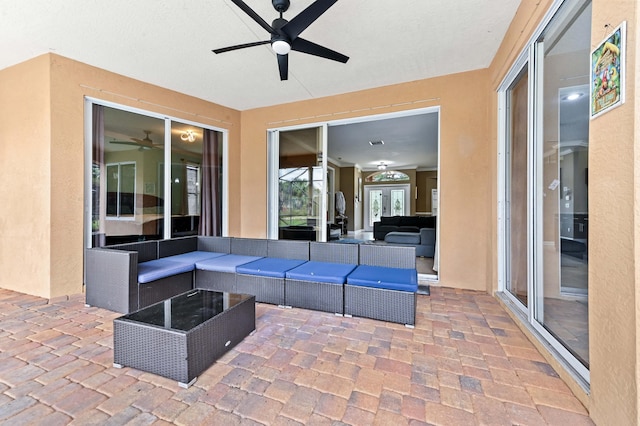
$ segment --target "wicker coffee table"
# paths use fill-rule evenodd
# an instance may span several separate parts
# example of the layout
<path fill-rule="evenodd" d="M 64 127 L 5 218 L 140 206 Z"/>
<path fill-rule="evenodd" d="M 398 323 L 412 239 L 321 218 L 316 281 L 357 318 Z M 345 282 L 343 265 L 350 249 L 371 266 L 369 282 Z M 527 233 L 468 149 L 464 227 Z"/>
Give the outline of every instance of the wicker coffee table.
<path fill-rule="evenodd" d="M 187 387 L 194 383 L 198 375 L 255 329 L 255 296 L 203 290 L 194 290 L 174 297 L 121 317 L 114 320 L 114 367 L 125 366 L 156 374 L 178 381 L 181 387 Z"/>

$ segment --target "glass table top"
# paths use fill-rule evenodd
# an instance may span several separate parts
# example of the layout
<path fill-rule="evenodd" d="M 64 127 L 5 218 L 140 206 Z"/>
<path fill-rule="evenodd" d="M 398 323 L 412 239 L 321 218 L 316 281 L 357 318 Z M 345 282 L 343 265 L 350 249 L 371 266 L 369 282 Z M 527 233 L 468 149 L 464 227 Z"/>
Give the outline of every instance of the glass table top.
<path fill-rule="evenodd" d="M 204 290 L 193 290 L 147 307 L 119 318 L 169 329 L 188 331 L 225 311 L 249 299 L 254 296 L 243 294 L 237 294 Z"/>

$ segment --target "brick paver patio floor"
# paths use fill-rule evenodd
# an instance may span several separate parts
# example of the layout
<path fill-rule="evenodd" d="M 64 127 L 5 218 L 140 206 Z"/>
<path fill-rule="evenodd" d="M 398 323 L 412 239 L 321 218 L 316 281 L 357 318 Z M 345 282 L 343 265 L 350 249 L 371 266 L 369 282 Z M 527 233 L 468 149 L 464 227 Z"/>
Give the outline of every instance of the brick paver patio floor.
<path fill-rule="evenodd" d="M 49 300 L 0 289 L 0 422 L 13 425 L 30 424 L 56 425 L 63 424 L 295 425 L 299 424 L 322 425 L 422 425 L 584 425 L 593 424 L 581 404 L 495 300 L 485 293 L 432 287 L 432 296 L 419 296 L 416 328 L 372 320 L 341 317 L 319 312 L 256 304 L 256 331 L 214 364 L 188 389 L 180 388 L 176 382 L 129 368 L 113 368 L 112 320 L 120 314 L 84 305 L 84 295 Z"/>

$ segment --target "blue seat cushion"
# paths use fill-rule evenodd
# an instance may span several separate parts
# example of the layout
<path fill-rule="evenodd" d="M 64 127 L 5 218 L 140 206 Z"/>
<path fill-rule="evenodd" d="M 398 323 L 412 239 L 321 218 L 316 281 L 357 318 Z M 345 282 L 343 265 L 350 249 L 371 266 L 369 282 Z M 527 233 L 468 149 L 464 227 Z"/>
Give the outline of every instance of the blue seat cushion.
<path fill-rule="evenodd" d="M 163 259 L 178 261 L 190 262 L 194 264 L 199 261 L 201 261 L 225 255 L 226 253 L 213 252 L 203 251 L 194 251 L 190 252 L 184 253 L 183 254 L 168 256 Z"/>
<path fill-rule="evenodd" d="M 347 284 L 351 285 L 371 287 L 385 289 L 403 291 L 416 292 L 418 288 L 417 279 L 417 269 L 411 269 L 397 268 L 363 265 L 359 265 L 347 278 Z"/>
<path fill-rule="evenodd" d="M 235 273 L 237 266 L 263 258 L 259 256 L 253 256 L 230 254 L 200 261 L 197 261 L 195 265 L 196 269 L 208 271 L 221 272 Z"/>
<path fill-rule="evenodd" d="M 168 260 L 165 258 L 158 259 L 144 262 L 138 264 L 138 283 L 143 284 L 186 272 L 190 272 L 194 270 L 194 263 L 181 261 Z"/>
<path fill-rule="evenodd" d="M 286 278 L 289 279 L 338 284 L 344 284 L 348 275 L 357 267 L 353 264 L 347 264 L 324 262 L 314 261 L 310 261 L 286 272 Z"/>
<path fill-rule="evenodd" d="M 236 273 L 260 276 L 278 278 L 285 278 L 286 272 L 306 262 L 305 260 L 300 260 L 277 258 L 269 258 L 264 258 L 236 267 Z"/>

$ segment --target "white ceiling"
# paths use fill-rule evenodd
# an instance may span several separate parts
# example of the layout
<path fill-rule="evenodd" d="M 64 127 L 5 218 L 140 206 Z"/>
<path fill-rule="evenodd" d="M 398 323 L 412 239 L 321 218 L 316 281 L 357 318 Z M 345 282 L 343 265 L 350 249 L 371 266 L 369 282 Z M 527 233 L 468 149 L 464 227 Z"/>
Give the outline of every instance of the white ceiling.
<path fill-rule="evenodd" d="M 350 60 L 344 64 L 296 52 L 290 53 L 288 81 L 280 82 L 275 55 L 267 45 L 216 55 L 210 49 L 268 39 L 267 32 L 228 0 L 0 0 L 0 70 L 44 53 L 51 52 L 120 74 L 240 110 L 327 96 L 488 67 L 521 0 L 408 0 L 391 2 L 387 0 L 340 0 L 300 35 L 304 38 L 349 56 Z M 246 0 L 247 4 L 268 22 L 278 17 L 269 0 Z M 284 17 L 289 20 L 311 4 L 313 0 L 294 0 Z"/>

